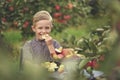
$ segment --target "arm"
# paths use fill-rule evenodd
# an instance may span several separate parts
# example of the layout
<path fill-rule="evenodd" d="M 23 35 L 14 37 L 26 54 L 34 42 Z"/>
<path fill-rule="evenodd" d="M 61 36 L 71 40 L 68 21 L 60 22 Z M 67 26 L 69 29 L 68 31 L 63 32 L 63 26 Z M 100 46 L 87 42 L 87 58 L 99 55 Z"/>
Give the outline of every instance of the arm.
<path fill-rule="evenodd" d="M 51 36 L 47 35 L 45 38 L 45 41 L 47 45 L 51 55 L 54 59 L 61 59 L 65 56 L 61 54 L 59 54 L 57 53 L 55 49 L 58 48 L 60 48 L 61 47 L 59 43 L 57 41 L 53 40 Z"/>
<path fill-rule="evenodd" d="M 27 41 L 23 47 L 21 49 L 20 62 L 20 68 L 25 70 L 29 68 L 30 70 L 31 68 L 29 67 L 34 67 L 35 66 L 33 62 L 32 55 L 32 51 L 30 43 L 30 41 Z"/>
<path fill-rule="evenodd" d="M 53 45 L 53 40 L 51 36 L 48 35 L 45 37 L 45 41 L 47 45 L 51 55 L 56 54 L 55 49 Z"/>
<path fill-rule="evenodd" d="M 32 41 L 27 41 L 23 47 L 22 48 L 22 52 L 23 56 L 22 54 L 23 59 L 23 63 L 25 61 L 32 61 L 32 51 L 30 43 Z"/>

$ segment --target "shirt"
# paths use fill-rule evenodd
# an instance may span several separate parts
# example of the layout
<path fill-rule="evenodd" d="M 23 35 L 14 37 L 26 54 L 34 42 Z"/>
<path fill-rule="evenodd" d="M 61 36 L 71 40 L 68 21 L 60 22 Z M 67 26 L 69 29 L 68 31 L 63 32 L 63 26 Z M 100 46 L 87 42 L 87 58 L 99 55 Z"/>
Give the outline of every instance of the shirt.
<path fill-rule="evenodd" d="M 44 61 L 52 61 L 53 59 L 51 55 L 50 54 L 49 50 L 45 41 L 44 40 L 40 40 L 32 39 L 34 40 L 30 40 L 26 42 L 23 46 L 21 50 L 20 61 L 20 67 L 24 62 L 26 60 L 31 61 L 35 63 L 39 63 L 38 64 Z M 53 40 L 53 44 L 54 48 L 60 48 L 60 44 L 55 40 Z"/>

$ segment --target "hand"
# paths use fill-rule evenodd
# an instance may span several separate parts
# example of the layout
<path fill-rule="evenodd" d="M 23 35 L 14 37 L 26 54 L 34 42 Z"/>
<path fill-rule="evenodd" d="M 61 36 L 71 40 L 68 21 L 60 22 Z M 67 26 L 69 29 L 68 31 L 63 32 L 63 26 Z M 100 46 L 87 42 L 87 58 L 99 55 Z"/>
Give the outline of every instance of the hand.
<path fill-rule="evenodd" d="M 42 37 L 44 38 L 47 45 L 52 45 L 53 44 L 52 41 L 52 37 L 50 35 L 46 34 Z"/>
<path fill-rule="evenodd" d="M 47 45 L 50 52 L 50 54 L 56 54 L 55 51 L 53 44 L 53 40 L 51 36 L 47 34 L 43 35 L 42 34 L 42 39 L 44 39 Z"/>

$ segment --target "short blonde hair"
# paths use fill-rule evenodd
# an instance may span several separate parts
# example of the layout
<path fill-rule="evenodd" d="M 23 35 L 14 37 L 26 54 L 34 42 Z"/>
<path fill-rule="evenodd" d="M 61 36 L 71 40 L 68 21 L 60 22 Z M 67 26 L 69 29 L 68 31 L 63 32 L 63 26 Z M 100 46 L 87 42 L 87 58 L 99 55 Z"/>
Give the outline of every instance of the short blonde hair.
<path fill-rule="evenodd" d="M 48 20 L 52 22 L 52 18 L 49 12 L 44 10 L 37 12 L 33 17 L 33 25 L 37 22 L 41 20 Z"/>

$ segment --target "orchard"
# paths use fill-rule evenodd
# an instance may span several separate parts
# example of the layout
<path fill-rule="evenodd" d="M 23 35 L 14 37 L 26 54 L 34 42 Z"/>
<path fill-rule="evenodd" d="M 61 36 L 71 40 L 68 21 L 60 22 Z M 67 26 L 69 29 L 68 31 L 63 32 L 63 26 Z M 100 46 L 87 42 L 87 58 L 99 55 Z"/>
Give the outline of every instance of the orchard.
<path fill-rule="evenodd" d="M 64 80 L 116 80 L 120 80 L 120 76 L 119 78 L 120 72 L 120 58 L 119 60 L 120 54 L 119 55 L 120 39 L 120 7 L 119 9 L 120 1 L 118 0 L 112 0 L 114 1 L 106 0 L 0 0 L 0 11 L 1 9 L 0 16 L 1 21 L 0 24 L 0 45 L 4 45 L 0 47 L 0 79 L 9 80 L 13 80 L 17 78 L 18 78 L 18 80 L 24 79 L 33 80 L 37 80 L 37 78 L 41 80 L 55 80 L 47 77 L 49 77 L 49 73 L 56 72 L 62 73 L 67 69 L 64 69 L 65 67 L 66 66 L 69 73 Z M 32 18 L 34 14 L 41 10 L 45 10 L 49 11 L 52 16 L 53 20 L 53 24 L 54 28 L 51 35 L 57 39 L 61 44 L 62 48 L 55 50 L 59 54 L 54 54 L 53 57 L 55 60 L 55 62 L 46 62 L 42 65 L 46 68 L 45 71 L 42 70 L 35 65 L 34 67 L 37 72 L 38 70 L 38 75 L 36 72 L 30 73 L 26 71 L 24 74 L 19 73 L 17 68 L 16 70 L 16 65 L 18 68 L 19 62 L 19 57 L 20 53 L 19 50 L 21 46 L 24 42 L 30 38 L 32 38 L 34 34 L 32 30 L 31 31 L 32 22 Z M 98 74 L 93 72 L 95 71 L 99 71 L 101 75 L 97 76 L 95 75 Z M 60 61 L 62 63 L 57 63 L 56 61 Z M 31 68 L 27 68 L 30 69 L 31 71 Z M 27 73 L 28 75 L 25 74 Z"/>
<path fill-rule="evenodd" d="M 16 0 L 1 0 L 0 7 L 1 11 L 0 16 L 1 14 L 1 21 L 0 26 L 1 24 L 0 32 L 2 32 L 7 29 L 12 28 L 18 29 L 22 31 L 22 35 L 25 37 L 27 36 L 31 36 L 32 34 L 31 28 L 30 28 L 32 24 L 32 17 L 34 14 L 35 13 L 40 10 L 46 10 L 50 12 L 54 20 L 54 26 L 55 28 L 53 32 L 60 32 L 65 28 L 69 27 L 70 26 L 78 26 L 85 23 L 85 21 L 88 17 L 98 15 L 98 16 L 106 14 L 102 8 L 101 9 L 102 5 L 103 4 L 99 3 L 101 1 L 93 0 L 88 1 L 86 0 L 67 0 L 63 1 L 55 0 L 51 0 L 47 3 L 46 4 L 47 0 L 24 0 L 20 1 Z M 30 6 L 33 5 L 35 6 Z"/>

